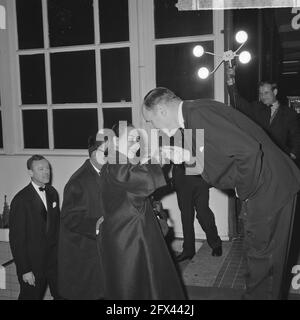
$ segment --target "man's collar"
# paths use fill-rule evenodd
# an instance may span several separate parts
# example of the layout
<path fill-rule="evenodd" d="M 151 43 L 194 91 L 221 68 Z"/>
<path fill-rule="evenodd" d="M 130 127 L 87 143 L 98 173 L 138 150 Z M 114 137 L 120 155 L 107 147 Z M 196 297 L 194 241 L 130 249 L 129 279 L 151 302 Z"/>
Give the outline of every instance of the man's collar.
<path fill-rule="evenodd" d="M 181 101 L 178 108 L 178 120 L 180 128 L 184 129 L 185 128 L 184 123 L 184 121 L 182 109 L 183 105 L 183 101 Z"/>
<path fill-rule="evenodd" d="M 91 164 L 98 174 L 100 173 L 100 170 L 93 164 L 91 160 L 90 161 Z"/>
<path fill-rule="evenodd" d="M 266 106 L 275 109 L 273 108 L 277 109 L 280 105 L 279 101 L 277 100 L 271 104 L 266 105 L 268 104 L 263 104 Z"/>
<path fill-rule="evenodd" d="M 42 187 L 38 185 L 32 180 L 31 179 L 31 183 L 35 189 L 35 190 L 39 192 L 39 188 Z"/>

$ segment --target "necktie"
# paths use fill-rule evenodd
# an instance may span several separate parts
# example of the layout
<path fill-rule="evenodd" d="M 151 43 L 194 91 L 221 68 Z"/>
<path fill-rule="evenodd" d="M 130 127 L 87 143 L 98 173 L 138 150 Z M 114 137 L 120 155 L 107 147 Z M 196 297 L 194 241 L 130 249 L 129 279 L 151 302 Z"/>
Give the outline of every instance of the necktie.
<path fill-rule="evenodd" d="M 39 187 L 39 190 L 43 192 L 47 189 L 44 187 Z"/>
<path fill-rule="evenodd" d="M 276 104 L 274 104 L 270 106 L 271 112 L 270 120 L 270 124 L 272 123 L 273 119 L 274 119 L 276 114 L 277 114 L 278 109 L 278 105 Z"/>

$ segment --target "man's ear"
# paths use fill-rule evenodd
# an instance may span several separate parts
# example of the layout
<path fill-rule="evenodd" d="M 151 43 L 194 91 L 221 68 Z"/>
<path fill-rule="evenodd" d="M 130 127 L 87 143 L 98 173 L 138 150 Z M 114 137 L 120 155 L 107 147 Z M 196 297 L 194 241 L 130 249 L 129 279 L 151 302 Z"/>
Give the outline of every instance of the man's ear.
<path fill-rule="evenodd" d="M 158 104 L 157 107 L 157 109 L 160 113 L 161 114 L 164 116 L 167 114 L 167 110 L 166 106 L 162 104 Z"/>
<path fill-rule="evenodd" d="M 275 96 L 276 97 L 277 97 L 278 91 L 277 87 L 276 89 L 273 90 L 273 92 Z"/>
<path fill-rule="evenodd" d="M 33 176 L 33 172 L 30 168 L 28 171 L 29 176 L 32 178 Z"/>

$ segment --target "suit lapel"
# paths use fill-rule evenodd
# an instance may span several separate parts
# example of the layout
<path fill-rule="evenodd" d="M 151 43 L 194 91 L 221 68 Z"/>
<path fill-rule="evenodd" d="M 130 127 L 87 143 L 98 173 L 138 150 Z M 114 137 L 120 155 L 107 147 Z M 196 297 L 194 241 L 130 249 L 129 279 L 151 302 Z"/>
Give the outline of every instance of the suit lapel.
<path fill-rule="evenodd" d="M 47 215 L 47 219 L 46 232 L 48 232 L 50 223 L 50 220 L 52 216 L 53 204 L 53 196 L 50 188 L 48 187 L 45 192 L 46 192 L 46 198 L 48 210 Z"/>
<path fill-rule="evenodd" d="M 95 179 L 96 179 L 96 181 L 99 187 L 100 190 L 101 188 L 101 180 L 99 175 L 90 162 L 90 160 L 86 160 L 86 167 L 91 176 Z"/>
<path fill-rule="evenodd" d="M 283 109 L 280 105 L 275 116 L 274 117 L 273 121 L 271 122 L 270 127 L 272 127 L 276 125 L 276 124 L 279 120 L 279 118 L 281 122 L 283 118 L 283 113 L 284 113 Z M 282 126 L 283 124 L 284 123 L 279 124 Z"/>

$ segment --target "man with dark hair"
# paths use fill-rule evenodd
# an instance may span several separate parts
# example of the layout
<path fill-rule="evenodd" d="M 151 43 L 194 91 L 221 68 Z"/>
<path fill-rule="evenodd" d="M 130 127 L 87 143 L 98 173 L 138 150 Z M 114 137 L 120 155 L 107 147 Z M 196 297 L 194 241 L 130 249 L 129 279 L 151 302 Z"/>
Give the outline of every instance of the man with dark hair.
<path fill-rule="evenodd" d="M 107 137 L 98 133 L 97 136 L 88 137 L 88 146 L 89 158 L 84 163 L 71 177 L 65 187 L 61 216 L 59 247 L 58 264 L 58 276 L 59 292 L 63 298 L 75 300 L 96 300 L 103 299 L 104 290 L 102 277 L 101 262 L 98 250 L 97 240 L 103 217 L 102 183 L 99 175 L 103 164 L 105 163 L 105 156 L 107 151 L 108 143 Z"/>
<path fill-rule="evenodd" d="M 261 81 L 258 86 L 259 94 L 259 101 L 249 102 L 240 95 L 235 84 L 235 67 L 231 68 L 227 66 L 226 70 L 227 78 L 227 86 L 232 106 L 242 112 L 264 129 L 266 133 L 270 136 L 274 143 L 294 160 L 300 158 L 300 131 L 297 114 L 296 112 L 284 104 L 280 103 L 277 98 L 278 92 L 278 88 L 276 83 L 272 81 Z"/>
<path fill-rule="evenodd" d="M 43 156 L 35 155 L 27 160 L 27 168 L 32 182 L 17 194 L 12 201 L 11 206 L 9 221 L 10 228 L 9 237 L 12 254 L 16 265 L 18 279 L 20 284 L 20 291 L 19 300 L 38 300 L 43 299 L 48 284 L 49 285 L 51 294 L 55 300 L 60 298 L 57 292 L 57 249 L 59 225 L 59 217 L 60 213 L 59 209 L 58 194 L 54 187 L 49 185 L 50 177 L 50 166 L 48 161 Z"/>
<path fill-rule="evenodd" d="M 183 146 L 188 150 L 181 150 L 183 156 L 182 161 L 189 161 L 188 156 L 197 153 L 195 168 L 190 168 L 189 173 L 200 174 L 207 183 L 219 189 L 235 189 L 238 196 L 243 202 L 244 236 L 247 270 L 245 299 L 280 299 L 282 295 L 282 287 L 286 272 L 287 255 L 289 250 L 290 234 L 293 221 L 297 193 L 300 188 L 300 174 L 298 169 L 291 159 L 276 146 L 264 131 L 246 116 L 234 109 L 214 100 L 204 99 L 189 101 L 183 101 L 168 89 L 164 88 L 155 88 L 146 95 L 143 105 L 143 115 L 146 121 L 151 122 L 153 126 L 171 134 L 177 129 L 204 130 L 204 145 L 198 145 L 197 138 Z M 179 150 L 168 146 L 163 153 L 172 160 Z M 198 154 L 196 148 L 201 149 Z"/>

